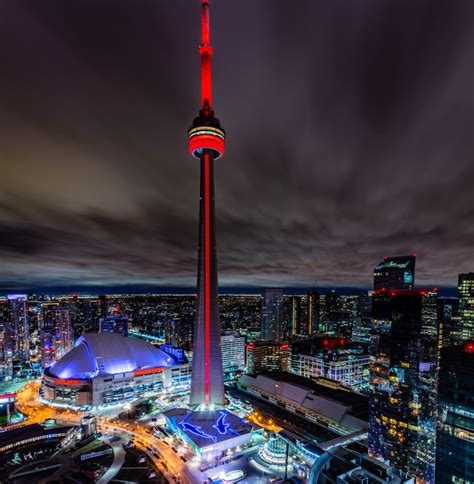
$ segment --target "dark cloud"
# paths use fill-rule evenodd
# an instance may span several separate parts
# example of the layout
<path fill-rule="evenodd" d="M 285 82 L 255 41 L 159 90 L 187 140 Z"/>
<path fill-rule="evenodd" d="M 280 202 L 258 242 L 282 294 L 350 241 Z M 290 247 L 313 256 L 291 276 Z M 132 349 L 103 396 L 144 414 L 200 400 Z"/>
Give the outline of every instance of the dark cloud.
<path fill-rule="evenodd" d="M 474 66 L 474 3 L 470 0 L 436 1 L 388 0 L 336 1 L 302 0 L 294 3 L 281 0 L 234 2 L 212 1 L 216 113 L 228 132 L 227 155 L 216 167 L 219 263 L 221 283 L 229 285 L 370 285 L 371 268 L 385 255 L 418 252 L 417 278 L 420 284 L 454 285 L 458 272 L 473 270 L 474 242 Z M 199 99 L 199 8 L 197 0 L 73 0 L 2 0 L 0 24 L 0 285 L 152 284 L 193 286 L 195 279 L 197 234 L 198 164 L 186 154 L 186 129 L 197 111 Z"/>

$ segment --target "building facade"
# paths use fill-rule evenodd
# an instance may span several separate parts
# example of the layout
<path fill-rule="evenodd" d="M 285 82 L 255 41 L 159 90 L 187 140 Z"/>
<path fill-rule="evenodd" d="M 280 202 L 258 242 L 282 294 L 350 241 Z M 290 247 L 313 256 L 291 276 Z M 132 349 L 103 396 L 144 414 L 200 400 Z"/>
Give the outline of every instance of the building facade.
<path fill-rule="evenodd" d="M 27 295 L 14 295 L 8 295 L 9 305 L 10 335 L 11 334 L 13 352 L 14 358 L 16 358 L 23 362 L 29 362 L 30 346 L 30 335 L 27 304 Z"/>
<path fill-rule="evenodd" d="M 99 332 L 102 333 L 116 333 L 126 337 L 128 336 L 128 326 L 129 322 L 128 320 L 128 316 L 120 314 L 121 315 L 113 315 L 102 318 L 99 319 Z"/>
<path fill-rule="evenodd" d="M 367 390 L 369 381 L 370 357 L 367 348 L 363 346 L 353 345 L 344 347 L 344 345 L 331 349 L 312 341 L 310 342 L 292 343 L 290 350 L 291 355 L 290 358 L 291 372 L 309 379 L 325 378 L 336 381 L 346 386 L 358 391 Z"/>
<path fill-rule="evenodd" d="M 389 332 L 380 336 L 373 357 L 370 379 L 369 434 L 369 450 L 371 455 L 412 476 L 416 476 L 418 482 L 433 483 L 435 474 L 437 366 L 438 362 L 437 317 L 437 303 L 435 294 L 422 291 L 401 291 L 390 291 L 390 297 L 386 302 L 391 312 L 391 326 Z"/>
<path fill-rule="evenodd" d="M 474 339 L 474 272 L 469 273 L 459 274 L 458 281 L 458 296 L 460 300 L 461 322 L 461 340 L 464 341 Z"/>
<path fill-rule="evenodd" d="M 280 341 L 283 337 L 283 291 L 280 289 L 268 288 L 263 290 L 262 294 L 261 309 L 261 339 L 268 341 Z"/>
<path fill-rule="evenodd" d="M 242 336 L 235 332 L 226 332 L 221 336 L 222 358 L 224 376 L 225 375 L 231 376 L 244 370 L 246 361 L 245 359 L 246 355 L 246 341 L 245 336 Z"/>
<path fill-rule="evenodd" d="M 48 304 L 43 304 L 40 320 L 41 361 L 43 369 L 49 367 L 61 358 L 73 348 L 73 332 L 71 318 L 71 314 L 69 308 L 62 307 L 57 303 L 50 303 Z"/>
<path fill-rule="evenodd" d="M 309 291 L 307 295 L 306 311 L 307 323 L 307 327 L 308 335 L 310 336 L 319 334 L 321 331 L 319 326 L 320 318 L 320 296 L 319 292 L 315 291 Z"/>
<path fill-rule="evenodd" d="M 302 296 L 293 296 L 290 298 L 291 304 L 291 336 L 299 336 L 304 335 L 307 333 L 303 327 L 302 301 Z"/>
<path fill-rule="evenodd" d="M 415 269 L 416 255 L 409 255 L 411 256 L 389 257 L 385 257 L 383 261 L 376 266 L 374 270 L 374 290 L 387 289 L 398 290 L 413 289 L 415 278 Z"/>
<path fill-rule="evenodd" d="M 246 373 L 254 375 L 267 371 L 288 371 L 289 367 L 289 345 L 286 343 L 280 343 L 273 341 L 256 341 L 247 345 L 247 362 Z"/>
<path fill-rule="evenodd" d="M 462 345 L 443 348 L 441 352 L 438 391 L 438 426 L 436 456 L 436 482 L 443 483 L 469 483 L 474 482 L 474 341 L 469 341 Z"/>

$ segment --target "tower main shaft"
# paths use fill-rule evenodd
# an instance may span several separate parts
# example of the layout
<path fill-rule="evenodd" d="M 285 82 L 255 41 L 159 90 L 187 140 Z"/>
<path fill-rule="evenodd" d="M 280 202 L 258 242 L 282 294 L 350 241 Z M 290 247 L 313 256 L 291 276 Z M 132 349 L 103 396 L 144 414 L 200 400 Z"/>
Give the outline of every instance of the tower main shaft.
<path fill-rule="evenodd" d="M 202 36 L 199 51 L 201 59 L 201 106 L 198 117 L 194 119 L 193 124 L 188 131 L 189 148 L 192 155 L 200 160 L 201 179 L 200 184 L 199 241 L 197 285 L 197 304 L 194 337 L 192 379 L 191 385 L 190 406 L 221 406 L 225 403 L 223 379 L 218 296 L 217 256 L 216 249 L 214 179 L 214 161 L 224 154 L 225 131 L 220 127 L 219 120 L 215 118 L 212 106 L 212 91 L 211 60 L 213 52 L 210 41 L 209 2 L 204 0 L 201 4 Z"/>

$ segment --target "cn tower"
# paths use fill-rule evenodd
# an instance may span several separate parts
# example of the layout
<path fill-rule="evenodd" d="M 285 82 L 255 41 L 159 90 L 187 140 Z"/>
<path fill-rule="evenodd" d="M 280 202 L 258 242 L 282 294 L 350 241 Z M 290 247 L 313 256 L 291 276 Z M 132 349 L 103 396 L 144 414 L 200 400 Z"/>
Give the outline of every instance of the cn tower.
<path fill-rule="evenodd" d="M 210 40 L 209 1 L 201 1 L 202 35 L 199 51 L 201 62 L 201 104 L 199 116 L 195 118 L 188 132 L 189 152 L 200 161 L 200 194 L 198 268 L 197 277 L 197 305 L 195 325 L 190 403 L 192 407 L 204 406 L 209 408 L 223 406 L 225 402 L 223 380 L 218 293 L 215 222 L 214 173 L 214 161 L 224 155 L 225 132 L 221 127 L 218 119 L 213 116 L 211 62 L 213 51 Z"/>

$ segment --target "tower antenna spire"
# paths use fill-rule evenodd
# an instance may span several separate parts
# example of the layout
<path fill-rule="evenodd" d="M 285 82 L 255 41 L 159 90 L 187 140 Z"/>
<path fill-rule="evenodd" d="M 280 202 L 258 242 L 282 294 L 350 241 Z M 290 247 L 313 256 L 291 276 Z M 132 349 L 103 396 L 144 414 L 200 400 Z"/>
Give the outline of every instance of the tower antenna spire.
<path fill-rule="evenodd" d="M 219 313 L 215 222 L 214 161 L 224 156 L 225 132 L 218 119 L 213 116 L 211 62 L 213 51 L 210 41 L 209 0 L 201 0 L 201 15 L 202 29 L 199 50 L 201 62 L 201 100 L 199 116 L 195 118 L 188 132 L 189 150 L 192 155 L 200 160 L 201 179 L 199 225 L 199 248 L 197 286 L 197 302 L 193 352 L 193 362 L 190 401 L 192 407 L 222 407 L 225 402 L 223 380 Z"/>
<path fill-rule="evenodd" d="M 211 60 L 213 52 L 213 49 L 210 42 L 210 22 L 209 1 L 203 0 L 201 8 L 202 25 L 201 42 L 199 49 L 201 60 L 201 115 L 208 116 L 212 115 L 212 75 Z"/>

